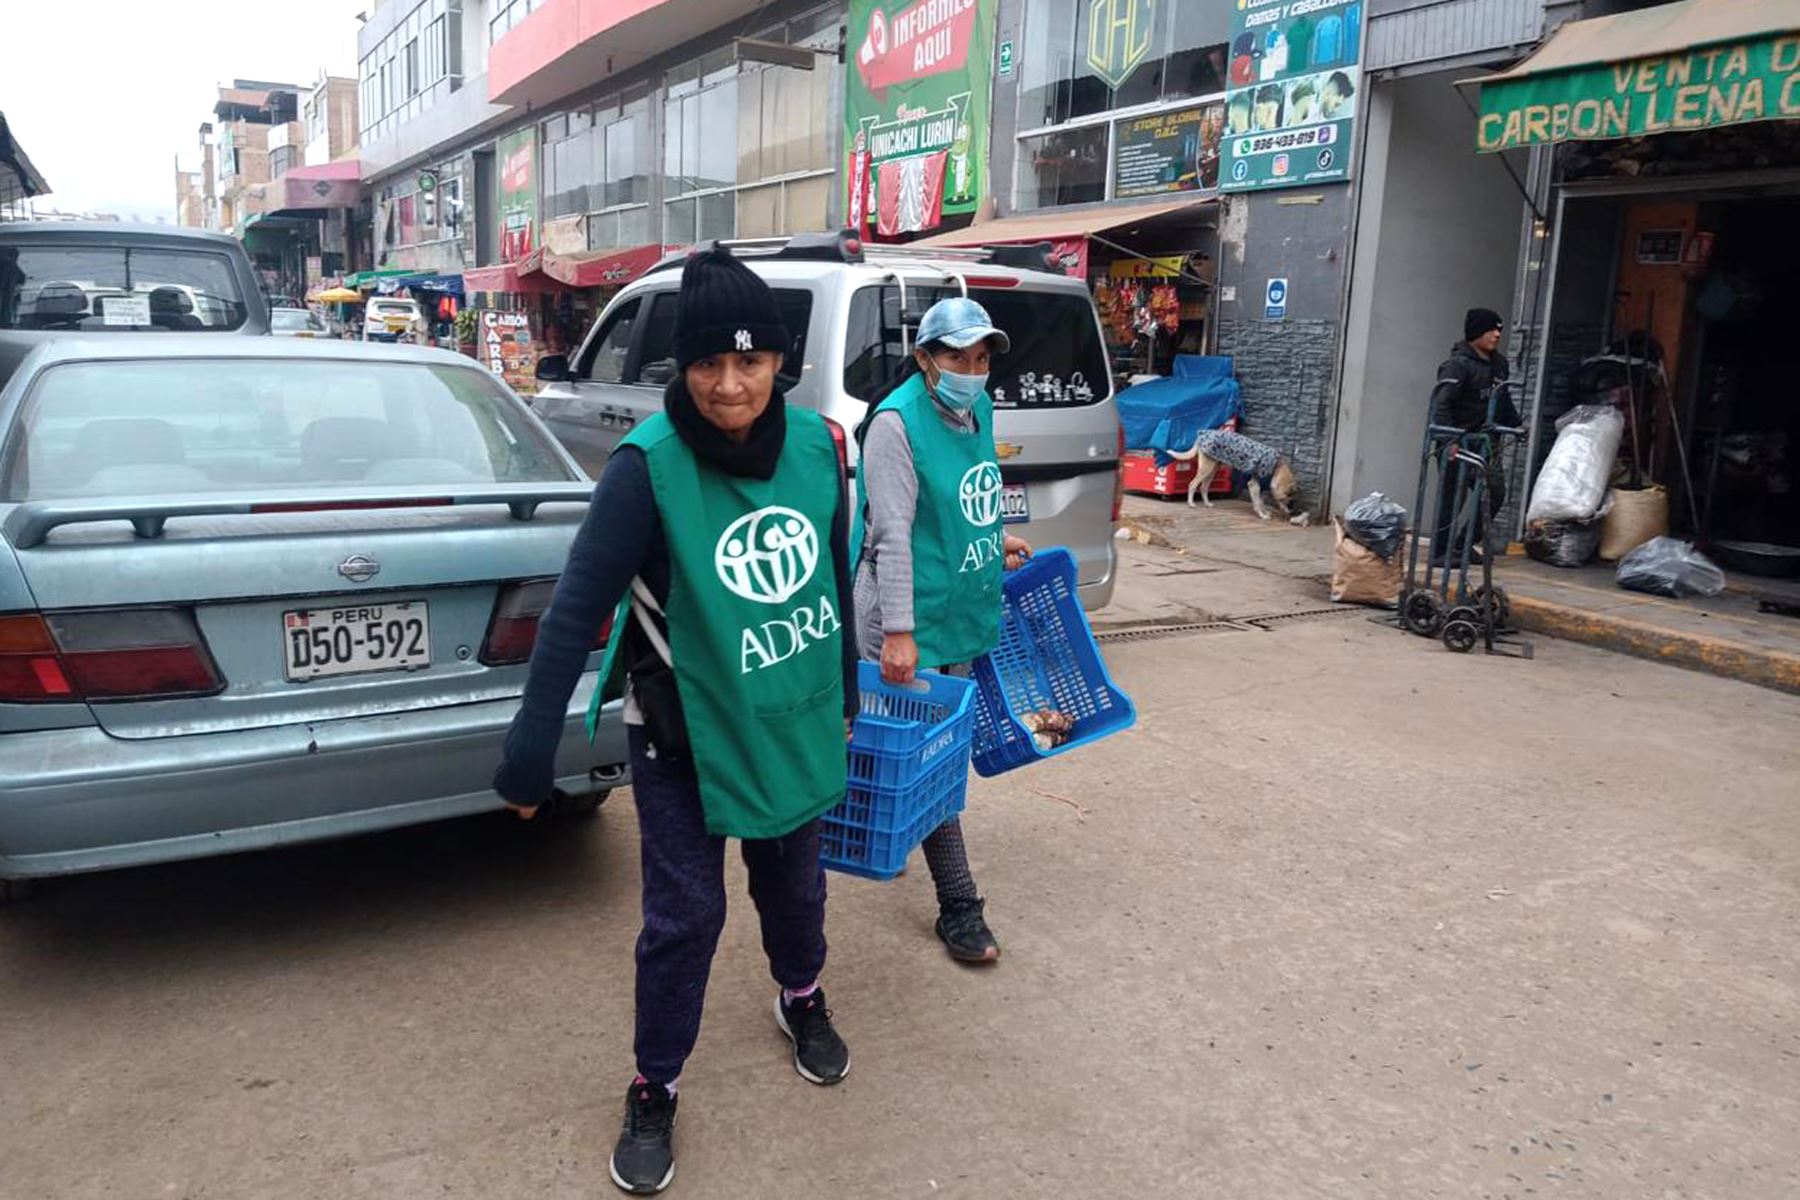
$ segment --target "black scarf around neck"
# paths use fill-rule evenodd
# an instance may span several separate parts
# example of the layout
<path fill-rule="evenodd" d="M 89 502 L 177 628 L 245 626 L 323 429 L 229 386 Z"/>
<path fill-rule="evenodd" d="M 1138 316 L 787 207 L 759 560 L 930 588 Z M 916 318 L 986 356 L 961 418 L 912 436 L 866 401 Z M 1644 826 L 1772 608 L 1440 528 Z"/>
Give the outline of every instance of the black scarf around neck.
<path fill-rule="evenodd" d="M 729 475 L 767 480 L 773 477 L 785 440 L 786 426 L 784 390 L 778 384 L 767 407 L 751 426 L 748 437 L 741 443 L 733 440 L 701 414 L 683 379 L 679 376 L 669 383 L 665 391 L 665 410 L 681 439 L 701 461 Z"/>

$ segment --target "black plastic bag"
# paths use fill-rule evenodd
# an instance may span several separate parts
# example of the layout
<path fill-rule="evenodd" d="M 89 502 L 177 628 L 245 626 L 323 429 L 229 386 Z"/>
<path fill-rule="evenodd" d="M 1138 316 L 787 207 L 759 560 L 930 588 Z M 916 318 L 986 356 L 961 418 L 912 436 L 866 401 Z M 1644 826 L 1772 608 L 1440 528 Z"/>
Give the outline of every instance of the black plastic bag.
<path fill-rule="evenodd" d="M 1616 578 L 1622 588 L 1678 598 L 1697 596 L 1710 597 L 1722 593 L 1726 582 L 1724 572 L 1690 543 L 1669 537 L 1655 537 L 1629 552 L 1620 560 Z"/>
<path fill-rule="evenodd" d="M 1405 536 L 1407 512 L 1403 506 L 1377 492 L 1352 502 L 1344 512 L 1343 523 L 1346 534 L 1356 542 L 1372 551 L 1384 560 L 1392 560 L 1399 550 Z"/>
<path fill-rule="evenodd" d="M 1528 524 L 1522 541 L 1526 554 L 1534 560 L 1558 567 L 1573 568 L 1582 566 L 1596 556 L 1602 535 L 1601 520 L 1597 518 L 1589 521 L 1536 520 Z"/>

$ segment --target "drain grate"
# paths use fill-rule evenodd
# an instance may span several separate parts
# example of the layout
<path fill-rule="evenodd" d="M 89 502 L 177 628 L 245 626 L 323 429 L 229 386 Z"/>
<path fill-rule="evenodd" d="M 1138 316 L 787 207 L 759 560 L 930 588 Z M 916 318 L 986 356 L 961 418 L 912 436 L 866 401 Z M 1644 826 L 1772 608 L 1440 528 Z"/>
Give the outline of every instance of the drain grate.
<path fill-rule="evenodd" d="M 1128 642 L 1137 642 L 1214 632 L 1248 632 L 1248 626 L 1230 621 L 1208 621 L 1146 626 L 1100 632 L 1096 633 L 1096 640 L 1103 643 Z"/>
<path fill-rule="evenodd" d="M 1184 622 L 1141 626 L 1096 632 L 1096 640 L 1102 643 L 1138 642 L 1216 632 L 1266 632 L 1275 627 L 1359 615 L 1367 611 L 1356 607 L 1334 607 L 1286 613 L 1266 614 L 1198 622 Z"/>
<path fill-rule="evenodd" d="M 1301 623 L 1340 617 L 1358 616 L 1366 610 L 1355 607 L 1333 607 L 1329 608 L 1237 618 L 1240 623 L 1266 629 L 1272 626 Z"/>

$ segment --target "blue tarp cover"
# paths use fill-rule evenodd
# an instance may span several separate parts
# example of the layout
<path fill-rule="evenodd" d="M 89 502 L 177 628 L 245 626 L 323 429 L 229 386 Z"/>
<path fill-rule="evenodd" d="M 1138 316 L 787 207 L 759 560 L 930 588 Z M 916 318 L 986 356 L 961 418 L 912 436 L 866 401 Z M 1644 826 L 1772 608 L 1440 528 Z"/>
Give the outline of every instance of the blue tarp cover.
<path fill-rule="evenodd" d="M 1240 386 L 1232 376 L 1232 359 L 1227 356 L 1177 355 L 1172 376 L 1131 386 L 1119 395 L 1117 401 L 1128 449 L 1154 451 L 1158 465 L 1167 465 L 1170 450 L 1187 450 L 1202 430 L 1220 427 L 1241 414 Z"/>

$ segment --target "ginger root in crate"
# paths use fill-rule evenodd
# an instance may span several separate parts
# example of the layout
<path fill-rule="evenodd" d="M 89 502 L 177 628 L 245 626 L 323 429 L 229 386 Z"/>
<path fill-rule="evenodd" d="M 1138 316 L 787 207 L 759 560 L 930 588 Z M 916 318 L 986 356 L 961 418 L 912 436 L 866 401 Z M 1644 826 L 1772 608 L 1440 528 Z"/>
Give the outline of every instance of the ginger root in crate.
<path fill-rule="evenodd" d="M 1034 743 L 1040 751 L 1049 751 L 1066 742 L 1073 731 L 1075 720 L 1067 714 L 1053 709 L 1043 709 L 1021 715 L 1020 721 L 1033 736 Z"/>

